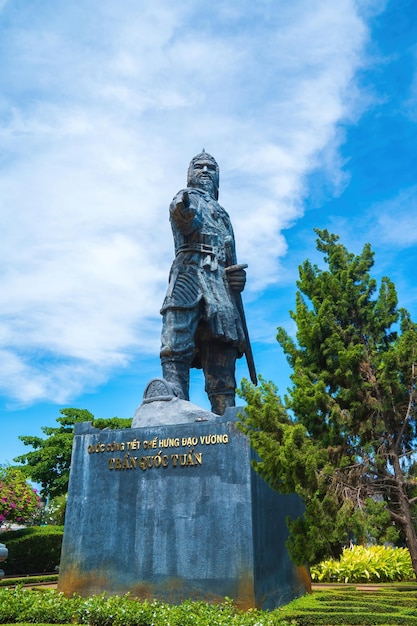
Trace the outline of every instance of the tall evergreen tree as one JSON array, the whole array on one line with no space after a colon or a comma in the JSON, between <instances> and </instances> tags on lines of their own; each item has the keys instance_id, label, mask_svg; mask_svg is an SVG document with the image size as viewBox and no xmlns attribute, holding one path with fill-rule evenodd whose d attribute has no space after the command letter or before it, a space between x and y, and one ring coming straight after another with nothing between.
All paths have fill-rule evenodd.
<instances>
[{"instance_id":1,"label":"tall evergreen tree","mask_svg":"<svg viewBox=\"0 0 417 626\"><path fill-rule=\"evenodd\" d=\"M289 312L296 325L296 341L282 328L278 329L277 338L285 353L292 369L292 386L283 405L272 386L263 384L258 391L245 382L241 392L249 404L243 424L261 458L256 468L274 487L284 491L294 490L302 496L306 505L305 516L290 523L291 534L289 547L295 559L314 561L330 553L337 544L353 535L358 541L371 537L379 540L393 538L396 530L404 537L410 552L414 570L417 576L417 544L415 510L417 491L415 448L417 439L416 424L416 379L417 327L406 310L398 308L395 285L384 276L378 291L376 280L369 275L374 263L374 255L368 243L360 255L351 254L339 241L338 236L317 229L317 250L323 253L327 269L322 270L307 260L300 266L295 311Z\"/></svg>"}]
</instances>

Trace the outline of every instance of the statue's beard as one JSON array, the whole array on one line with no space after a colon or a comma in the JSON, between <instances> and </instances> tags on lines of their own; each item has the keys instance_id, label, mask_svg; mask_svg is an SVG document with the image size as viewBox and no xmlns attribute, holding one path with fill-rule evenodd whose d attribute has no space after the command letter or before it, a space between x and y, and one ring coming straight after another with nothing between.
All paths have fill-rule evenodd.
<instances>
[{"instance_id":1,"label":"statue's beard","mask_svg":"<svg viewBox=\"0 0 417 626\"><path fill-rule=\"evenodd\" d=\"M200 177L198 178L199 179L195 178L191 181L192 186L197 187L195 188L201 189L209 193L211 197L215 198L215 186L214 182L211 178L207 177Z\"/></svg>"}]
</instances>

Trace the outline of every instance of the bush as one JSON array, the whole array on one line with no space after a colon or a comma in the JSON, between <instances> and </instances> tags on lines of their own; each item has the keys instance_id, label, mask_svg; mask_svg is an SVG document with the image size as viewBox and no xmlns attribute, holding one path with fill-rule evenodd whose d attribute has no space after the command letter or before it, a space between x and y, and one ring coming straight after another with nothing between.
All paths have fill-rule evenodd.
<instances>
[{"instance_id":1,"label":"bush","mask_svg":"<svg viewBox=\"0 0 417 626\"><path fill-rule=\"evenodd\" d=\"M17 587L16 589L10 590L6 588L0 590L0 623L17 623L21 622L57 624L69 623L73 622L79 603L76 599L63 601L62 594L59 594L54 591L47 591L37 592Z\"/></svg>"},{"instance_id":2,"label":"bush","mask_svg":"<svg viewBox=\"0 0 417 626\"><path fill-rule=\"evenodd\" d=\"M417 622L416 597L416 585L380 585L378 590L360 591L350 586L334 589L319 590L294 601L275 612L289 621L293 620L299 626L373 626L378 625L391 626L395 625L408 626L415 626Z\"/></svg>"},{"instance_id":3,"label":"bush","mask_svg":"<svg viewBox=\"0 0 417 626\"><path fill-rule=\"evenodd\" d=\"M362 546L350 546L349 548L345 548L339 560L330 559L311 567L311 576L313 581L350 583L363 582L382 582L414 580L415 578L408 549L377 546L366 547Z\"/></svg>"},{"instance_id":4,"label":"bush","mask_svg":"<svg viewBox=\"0 0 417 626\"><path fill-rule=\"evenodd\" d=\"M26 482L26 478L22 470L14 467L9 466L7 467L0 467L0 523L12 524L13 522L22 523L30 522L36 514L40 506L40 499L35 490Z\"/></svg>"},{"instance_id":5,"label":"bush","mask_svg":"<svg viewBox=\"0 0 417 626\"><path fill-rule=\"evenodd\" d=\"M0 624L22 623L31 624L87 624L91 626L302 626L336 625L355 626L387 625L415 626L417 618L415 595L415 584L412 590L382 587L376 593L357 591L351 587L319 591L304 596L283 607L269 612L253 609L246 612L237 610L230 599L218 605L187 601L179 605L169 605L165 603L135 600L126 596L116 596L108 597L104 594L87 598L76 596L67 598L53 590L0 589Z\"/></svg>"},{"instance_id":6,"label":"bush","mask_svg":"<svg viewBox=\"0 0 417 626\"><path fill-rule=\"evenodd\" d=\"M91 626L148 626L165 624L171 626L276 626L291 626L297 623L280 617L278 611L271 613L255 610L244 612L237 610L232 601L227 600L218 605L187 601L177 606L156 601L150 602L131 599L127 596L114 596L108 597L104 594L87 598L75 596L68 598L52 590L37 591L18 588L13 590L0 588L0 623L34 623L43 624L68 623L87 624Z\"/></svg>"},{"instance_id":7,"label":"bush","mask_svg":"<svg viewBox=\"0 0 417 626\"><path fill-rule=\"evenodd\" d=\"M41 575L25 575L22 581L22 576L10 577L5 578L0 581L0 587L12 587L18 586L24 584L25 586L30 585L37 585L45 583L53 584L58 582L58 574L45 574Z\"/></svg>"},{"instance_id":8,"label":"bush","mask_svg":"<svg viewBox=\"0 0 417 626\"><path fill-rule=\"evenodd\" d=\"M8 558L4 565L5 575L28 574L47 572L52 572L59 566L63 533L63 527L53 526L44 526L42 527L31 527L15 531L6 531L1 534L1 541L6 544L9 553Z\"/></svg>"},{"instance_id":9,"label":"bush","mask_svg":"<svg viewBox=\"0 0 417 626\"><path fill-rule=\"evenodd\" d=\"M40 508L35 518L32 525L37 526L51 525L58 526L63 526L65 522L65 517L67 501L67 493L53 498L51 498L45 506Z\"/></svg>"}]
</instances>

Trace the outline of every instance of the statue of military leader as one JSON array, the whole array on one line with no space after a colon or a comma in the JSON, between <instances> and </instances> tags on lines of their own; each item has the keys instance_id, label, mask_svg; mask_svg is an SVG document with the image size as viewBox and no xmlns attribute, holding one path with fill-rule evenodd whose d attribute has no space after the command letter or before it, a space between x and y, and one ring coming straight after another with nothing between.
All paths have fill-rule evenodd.
<instances>
[{"instance_id":1,"label":"statue of military leader","mask_svg":"<svg viewBox=\"0 0 417 626\"><path fill-rule=\"evenodd\" d=\"M219 167L214 158L204 151L192 159L188 169L187 188L178 192L173 199L169 209L175 247L175 257L170 272L168 289L161 311L163 318L161 357L163 378L169 382L175 396L189 401L189 385L190 367L203 368L206 389L213 413L222 415L228 406L234 406L236 385L235 374L236 359L246 355L252 381L256 384L256 376L241 298L246 280L245 265L237 265L234 236L229 214L218 204L219 182Z\"/></svg>"}]
</instances>

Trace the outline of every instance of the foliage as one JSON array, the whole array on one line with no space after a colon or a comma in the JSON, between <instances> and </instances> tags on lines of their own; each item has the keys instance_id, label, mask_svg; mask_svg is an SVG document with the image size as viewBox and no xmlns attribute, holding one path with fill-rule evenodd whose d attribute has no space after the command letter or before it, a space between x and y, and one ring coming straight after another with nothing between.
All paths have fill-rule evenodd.
<instances>
[{"instance_id":1,"label":"foliage","mask_svg":"<svg viewBox=\"0 0 417 626\"><path fill-rule=\"evenodd\" d=\"M77 600L64 601L63 596L53 591L43 591L40 593L18 587L14 589L0 588L0 623L17 623L21 622L38 623L58 624L71 623L78 604Z\"/></svg>"},{"instance_id":2,"label":"foliage","mask_svg":"<svg viewBox=\"0 0 417 626\"><path fill-rule=\"evenodd\" d=\"M343 589L320 591L302 597L279 609L269 612L250 610L246 612L238 611L229 599L218 605L187 601L177 606L156 602L140 601L127 597L107 597L103 595L84 599L76 596L68 598L52 590L0 589L0 623L37 623L60 624L75 623L96 626L153 626L165 624L171 626L296 626L333 625L366 626L372 624L408 626L416 623L415 591L380 587L378 592L357 591L349 587Z\"/></svg>"},{"instance_id":3,"label":"foliage","mask_svg":"<svg viewBox=\"0 0 417 626\"><path fill-rule=\"evenodd\" d=\"M94 418L92 424L95 428L104 429L108 428L112 429L116 429L131 428L132 418L122 418L114 417L112 418Z\"/></svg>"},{"instance_id":4,"label":"foliage","mask_svg":"<svg viewBox=\"0 0 417 626\"><path fill-rule=\"evenodd\" d=\"M8 556L4 569L8 575L40 573L43 572L53 572L59 566L61 549L63 534L63 527L53 526L46 526L38 527L35 526L14 531L9 531L1 534L1 542L7 544Z\"/></svg>"},{"instance_id":5,"label":"foliage","mask_svg":"<svg viewBox=\"0 0 417 626\"><path fill-rule=\"evenodd\" d=\"M75 596L68 598L52 590L39 591L17 588L15 589L0 589L0 623L18 623L22 622L55 624L56 623L69 623L88 624L92 626L147 626L163 624L174 626L271 626L279 624L283 626L297 626L292 620L282 619L277 611L269 613L256 610L238 611L229 599L218 605L187 601L177 606L155 601L151 602L135 600L125 596L114 596L108 597L104 595L82 598Z\"/></svg>"},{"instance_id":6,"label":"foliage","mask_svg":"<svg viewBox=\"0 0 417 626\"><path fill-rule=\"evenodd\" d=\"M64 494L55 498L54 498L49 501L45 508L45 513L46 517L45 522L46 524L62 526L64 525L67 500L67 494Z\"/></svg>"},{"instance_id":7,"label":"foliage","mask_svg":"<svg viewBox=\"0 0 417 626\"><path fill-rule=\"evenodd\" d=\"M47 583L52 584L57 583L58 579L58 574L45 574L41 575L25 576L23 582L22 580L22 576L10 577L5 578L0 580L0 586L6 587L17 586L21 586L22 582L26 585L35 585L43 583Z\"/></svg>"},{"instance_id":8,"label":"foliage","mask_svg":"<svg viewBox=\"0 0 417 626\"><path fill-rule=\"evenodd\" d=\"M248 404L241 424L262 460L255 467L273 487L285 493L292 489L303 498L306 508L304 516L289 522L290 530L289 550L296 562L317 562L328 556L336 556L342 545L355 537L358 542L393 540L404 537L410 550L414 571L417 572L417 541L413 517L417 493L413 452L417 443L416 420L415 355L417 351L417 329L406 310L397 308L396 288L388 278L383 278L378 293L376 281L369 275L373 264L373 252L367 243L360 255L355 256L339 243L337 236L318 230L317 249L323 253L327 269L321 270L307 260L301 265L295 311L289 312L297 327L296 341L281 327L276 338L283 348L292 369L292 386L283 403L273 385L264 382L258 390L245 381L240 392Z\"/></svg>"},{"instance_id":9,"label":"foliage","mask_svg":"<svg viewBox=\"0 0 417 626\"><path fill-rule=\"evenodd\" d=\"M42 427L42 431L46 436L45 438L34 436L23 436L19 437L26 446L30 446L35 449L13 460L23 464L22 471L35 482L42 486L41 493L44 497L55 498L65 494L68 489L69 474L75 423L90 422L97 428L125 428L131 426L131 419L112 418L108 419L96 419L88 410L71 408L60 409L61 416L56 419L60 427Z\"/></svg>"},{"instance_id":10,"label":"foliage","mask_svg":"<svg viewBox=\"0 0 417 626\"><path fill-rule=\"evenodd\" d=\"M374 625L397 626L415 625L417 613L415 602L415 587L411 590L403 587L395 588L379 586L377 591L364 589L358 590L351 587L344 587L339 589L321 590L292 602L283 608L281 612L281 619L293 619L298 626L313 626L318 625L333 626L363 626Z\"/></svg>"},{"instance_id":11,"label":"foliage","mask_svg":"<svg viewBox=\"0 0 417 626\"><path fill-rule=\"evenodd\" d=\"M26 481L26 477L20 469L9 466L7 467L0 467L0 524L22 523L30 523L36 514L40 506L40 499L35 490Z\"/></svg>"},{"instance_id":12,"label":"foliage","mask_svg":"<svg viewBox=\"0 0 417 626\"><path fill-rule=\"evenodd\" d=\"M63 526L65 521L65 516L67 500L67 493L50 499L40 510L34 521L35 525L43 526L44 525L52 525Z\"/></svg>"},{"instance_id":13,"label":"foliage","mask_svg":"<svg viewBox=\"0 0 417 626\"><path fill-rule=\"evenodd\" d=\"M312 581L329 582L342 582L346 583L359 582L377 582L404 581L413 580L413 570L410 555L408 549L379 546L351 546L344 549L339 560L329 559L311 568Z\"/></svg>"}]
</instances>

